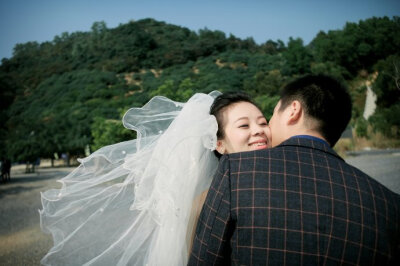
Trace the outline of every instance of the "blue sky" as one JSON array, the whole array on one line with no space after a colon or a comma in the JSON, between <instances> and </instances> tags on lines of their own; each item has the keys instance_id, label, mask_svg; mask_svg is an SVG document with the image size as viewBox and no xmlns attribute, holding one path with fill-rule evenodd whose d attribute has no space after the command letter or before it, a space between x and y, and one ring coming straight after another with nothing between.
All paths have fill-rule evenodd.
<instances>
[{"instance_id":1,"label":"blue sky","mask_svg":"<svg viewBox=\"0 0 400 266\"><path fill-rule=\"evenodd\" d=\"M275 41L280 39L286 43L290 37L301 37L307 45L320 30L326 31L342 29L346 22L357 22L374 16L379 17L386 16L391 17L400 15L400 0L338 0L334 1L318 0L240 0L204 0L200 1L166 0L111 0L0 0L0 59L5 57L10 58L15 44L31 41L43 42L52 40L56 36L64 32L89 31L93 23L97 21L105 21L109 29L130 21L145 18L150 18L185 27L195 31L205 28L224 31L227 36L231 33L237 37L242 38L252 37L257 43L262 43L270 39Z\"/></svg>"}]
</instances>

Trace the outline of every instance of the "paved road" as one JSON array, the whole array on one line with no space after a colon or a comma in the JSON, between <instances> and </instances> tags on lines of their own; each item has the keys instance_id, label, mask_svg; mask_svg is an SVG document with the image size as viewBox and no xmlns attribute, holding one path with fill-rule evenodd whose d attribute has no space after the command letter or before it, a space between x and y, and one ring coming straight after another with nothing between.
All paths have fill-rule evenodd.
<instances>
[{"instance_id":1,"label":"paved road","mask_svg":"<svg viewBox=\"0 0 400 266\"><path fill-rule=\"evenodd\" d=\"M39 215L38 211L41 207L40 196L40 192L52 188L57 188L61 185L55 181L70 172L73 168L69 168L39 169L37 174L28 174L18 173L18 169L12 168L12 179L10 183L0 184L0 265L39 265L42 258L52 245L52 240L50 235L46 235L41 232L39 224ZM347 161L372 176L395 192L400 193L400 150L392 152L380 152L358 153L346 158Z\"/></svg>"},{"instance_id":2,"label":"paved road","mask_svg":"<svg viewBox=\"0 0 400 266\"><path fill-rule=\"evenodd\" d=\"M50 235L46 235L41 232L39 221L39 214L38 210L41 209L40 192L52 188L59 188L60 184L56 180L70 172L73 168L39 169L37 173L31 174L24 174L24 167L13 167L11 171L11 181L8 183L0 183L0 265L25 265L40 265L40 260L52 245L52 239Z\"/></svg>"},{"instance_id":3,"label":"paved road","mask_svg":"<svg viewBox=\"0 0 400 266\"><path fill-rule=\"evenodd\" d=\"M355 153L351 156L346 157L346 161L356 167L363 171L391 190L399 194L400 194L400 148L395 150L369 151Z\"/></svg>"}]
</instances>

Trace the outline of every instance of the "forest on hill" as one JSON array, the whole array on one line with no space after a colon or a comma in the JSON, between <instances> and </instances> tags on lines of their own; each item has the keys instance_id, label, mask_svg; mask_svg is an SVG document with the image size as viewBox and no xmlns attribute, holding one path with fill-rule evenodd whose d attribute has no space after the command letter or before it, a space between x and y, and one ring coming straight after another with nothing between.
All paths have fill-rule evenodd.
<instances>
[{"instance_id":1,"label":"forest on hill","mask_svg":"<svg viewBox=\"0 0 400 266\"><path fill-rule=\"evenodd\" d=\"M109 29L104 22L94 22L90 32L62 33L51 41L42 43L32 42L15 45L12 58L3 58L0 67L0 122L0 154L16 161L33 161L37 158L52 158L63 153L73 156L83 156L86 149L93 151L105 145L134 138L134 132L124 129L120 120L125 111L132 107L140 107L155 95L163 95L177 101L185 101L196 92L227 91L244 90L256 99L268 119L278 99L278 92L289 80L307 73L325 73L336 77L347 84L352 94L354 105L351 123L357 135L367 137L370 131L377 132L388 138L400 139L400 17L374 17L355 23L348 23L341 29L318 33L307 46L301 38L290 38L287 43L270 40L258 45L252 38L240 39L232 35L228 36L223 32L204 29L195 32L185 28L150 19L134 21ZM375 113L367 121L362 117L368 80L372 88L377 97Z\"/></svg>"}]
</instances>

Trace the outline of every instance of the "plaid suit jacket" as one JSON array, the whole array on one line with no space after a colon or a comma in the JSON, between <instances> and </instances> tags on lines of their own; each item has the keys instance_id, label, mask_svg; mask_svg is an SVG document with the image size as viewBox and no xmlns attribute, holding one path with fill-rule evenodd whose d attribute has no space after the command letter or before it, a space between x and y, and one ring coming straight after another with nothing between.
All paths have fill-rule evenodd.
<instances>
[{"instance_id":1,"label":"plaid suit jacket","mask_svg":"<svg viewBox=\"0 0 400 266\"><path fill-rule=\"evenodd\" d=\"M265 150L232 154L223 157L210 188L198 222L192 250L188 265L382 265L389 265L398 263L400 235L400 197L356 168L348 164L327 145L321 142L303 138L291 138L275 148Z\"/></svg>"}]
</instances>

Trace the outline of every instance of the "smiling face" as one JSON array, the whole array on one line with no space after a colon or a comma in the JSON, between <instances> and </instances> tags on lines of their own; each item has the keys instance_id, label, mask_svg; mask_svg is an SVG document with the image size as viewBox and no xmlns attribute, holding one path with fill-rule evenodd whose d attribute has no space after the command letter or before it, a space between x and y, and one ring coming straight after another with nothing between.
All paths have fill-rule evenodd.
<instances>
[{"instance_id":1,"label":"smiling face","mask_svg":"<svg viewBox=\"0 0 400 266\"><path fill-rule=\"evenodd\" d=\"M232 104L223 111L224 138L217 141L217 151L222 154L227 153L232 153L265 149L270 147L271 133L267 121L259 109L254 105L248 102L240 102Z\"/></svg>"}]
</instances>

